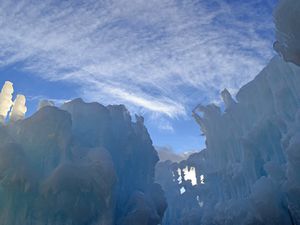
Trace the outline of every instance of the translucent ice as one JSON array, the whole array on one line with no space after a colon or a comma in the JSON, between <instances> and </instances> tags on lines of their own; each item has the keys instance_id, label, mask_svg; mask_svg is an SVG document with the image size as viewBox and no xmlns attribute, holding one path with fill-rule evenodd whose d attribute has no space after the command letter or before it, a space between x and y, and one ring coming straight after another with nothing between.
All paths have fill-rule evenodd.
<instances>
[{"instance_id":1,"label":"translucent ice","mask_svg":"<svg viewBox=\"0 0 300 225\"><path fill-rule=\"evenodd\" d=\"M223 114L216 105L198 106L194 111L194 116L206 138L206 148L198 153L192 154L189 158L178 163L173 163L169 161L161 162L157 165L157 180L165 190L169 205L163 224L177 225L194 224L208 225L213 224L227 225L237 224L241 225L252 224L277 225L284 224L300 224L300 123L300 67L287 63L278 57L274 57L266 68L252 81L241 88L236 97L237 103L231 98L227 90L223 97L227 108ZM183 174L176 171L185 171L186 168L195 168L197 185L190 179L179 179Z\"/></svg>"},{"instance_id":2,"label":"translucent ice","mask_svg":"<svg viewBox=\"0 0 300 225\"><path fill-rule=\"evenodd\" d=\"M26 101L26 97L23 95L17 95L17 96L13 104L10 115L10 120L13 121L17 121L25 118L25 113L27 112Z\"/></svg>"},{"instance_id":3,"label":"translucent ice","mask_svg":"<svg viewBox=\"0 0 300 225\"><path fill-rule=\"evenodd\" d=\"M135 225L155 225L160 224L166 207L166 202L160 185L154 183L154 167L158 159L150 138L141 118L135 123L131 121L130 115L123 105L106 107L97 103L86 103L79 99L66 103L60 108L45 105L31 117L0 127L0 225L7 225ZM23 107L13 109L12 113L17 112L22 112ZM25 106L22 101L13 106Z\"/></svg>"},{"instance_id":4,"label":"translucent ice","mask_svg":"<svg viewBox=\"0 0 300 225\"><path fill-rule=\"evenodd\" d=\"M281 0L274 14L275 16L275 22L277 30L276 37L277 35L277 40L274 45L274 49L280 53L286 61L292 62L300 66L300 28L299 30L300 24L299 14L300 2L297 0Z\"/></svg>"},{"instance_id":5,"label":"translucent ice","mask_svg":"<svg viewBox=\"0 0 300 225\"><path fill-rule=\"evenodd\" d=\"M0 96L0 123L4 123L8 113L13 103L12 99L12 95L14 91L12 82L6 81L1 91Z\"/></svg>"}]
</instances>

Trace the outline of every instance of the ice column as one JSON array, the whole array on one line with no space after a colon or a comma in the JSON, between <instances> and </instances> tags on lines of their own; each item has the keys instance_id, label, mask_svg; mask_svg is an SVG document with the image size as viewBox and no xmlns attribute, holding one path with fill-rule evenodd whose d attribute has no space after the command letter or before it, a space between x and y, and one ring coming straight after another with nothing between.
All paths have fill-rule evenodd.
<instances>
[{"instance_id":1,"label":"ice column","mask_svg":"<svg viewBox=\"0 0 300 225\"><path fill-rule=\"evenodd\" d=\"M13 104L13 107L10 114L10 120L13 121L17 121L23 119L24 119L27 108L25 104L26 104L26 99L24 95L17 95L17 96Z\"/></svg>"},{"instance_id":2,"label":"ice column","mask_svg":"<svg viewBox=\"0 0 300 225\"><path fill-rule=\"evenodd\" d=\"M5 123L5 120L10 109L13 103L12 98L12 96L14 91L13 87L13 83L6 81L4 85L0 94L0 123L3 124Z\"/></svg>"}]
</instances>

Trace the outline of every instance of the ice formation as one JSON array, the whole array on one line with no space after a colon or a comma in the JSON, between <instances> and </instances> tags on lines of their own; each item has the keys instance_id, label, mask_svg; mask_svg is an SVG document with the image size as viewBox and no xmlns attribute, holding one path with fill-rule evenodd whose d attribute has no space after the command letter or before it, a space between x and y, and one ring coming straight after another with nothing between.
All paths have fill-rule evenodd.
<instances>
[{"instance_id":1,"label":"ice formation","mask_svg":"<svg viewBox=\"0 0 300 225\"><path fill-rule=\"evenodd\" d=\"M197 185L197 180L195 168L193 167L187 168L189 167L185 167L183 170L184 175L184 179L186 180L190 180L192 185L195 186L193 185Z\"/></svg>"},{"instance_id":2,"label":"ice formation","mask_svg":"<svg viewBox=\"0 0 300 225\"><path fill-rule=\"evenodd\" d=\"M280 57L274 57L269 64L254 80L243 87L237 94L237 103L228 105L224 113L216 105L200 106L194 111L194 115L206 137L206 149L192 155L186 160L176 163L170 161L160 162L157 166L156 178L165 191L169 206L163 224L168 225L209 225L213 224L228 225L236 224L243 225L253 224L270 225L283 224L287 225L300 224L300 87L300 67L284 62ZM197 185L186 177L182 180L180 171L189 171L194 168L197 181Z\"/></svg>"},{"instance_id":3,"label":"ice formation","mask_svg":"<svg viewBox=\"0 0 300 225\"><path fill-rule=\"evenodd\" d=\"M52 106L44 106L31 117L0 127L0 225L139 225L155 225L160 224L167 205L160 185L154 183L154 168L158 157L148 133L141 118L135 123L131 121L131 116L123 105L104 106L97 103L85 103L80 98L65 104L60 108ZM22 107L24 102L20 100Z\"/></svg>"},{"instance_id":4,"label":"ice formation","mask_svg":"<svg viewBox=\"0 0 300 225\"><path fill-rule=\"evenodd\" d=\"M275 18L275 22L277 30L276 37L277 35L277 40L274 44L274 49L281 54L286 61L292 62L300 66L300 42L299 44L300 36L300 22L299 15L300 1L296 0L281 0L274 14Z\"/></svg>"},{"instance_id":5,"label":"ice formation","mask_svg":"<svg viewBox=\"0 0 300 225\"><path fill-rule=\"evenodd\" d=\"M300 2L295 0L281 1L275 13L278 41L274 46L282 48L280 52L282 57L275 56L261 73L252 81L242 87L236 96L236 102L231 96L227 89L221 93L225 107L224 113L218 106L212 104L205 106L200 105L195 108L193 115L206 138L206 149L192 155L186 160L176 163L168 161L158 163L157 168L156 179L162 186L166 193L166 197L169 205L163 223L165 225L280 225L300 225L300 81L299 53L300 39ZM197 185L193 185L190 180L181 178L184 168L195 168Z\"/></svg>"},{"instance_id":6,"label":"ice formation","mask_svg":"<svg viewBox=\"0 0 300 225\"><path fill-rule=\"evenodd\" d=\"M217 105L197 106L192 114L206 137L206 149L191 155L187 159L180 162L163 161L156 165L156 181L160 184L154 183L154 168L158 159L142 117L137 116L136 122L132 122L131 116L123 105L104 106L97 103L86 103L79 99L68 102L58 109L45 101L33 116L23 120L18 120L0 128L0 225L159 225L291 225L300 224L300 94L299 27L300 3L296 0L286 0L281 2L275 13L275 19L277 30L277 42L273 45L283 58L274 57L266 68L252 81L240 89L235 101L227 89L221 93L225 107L224 113ZM0 95L0 116L3 123L12 105L13 85L7 81ZM18 112L23 116L25 102L20 97L20 103L16 103L11 113ZM168 208L164 216L167 205L163 189L168 203Z\"/></svg>"},{"instance_id":7,"label":"ice formation","mask_svg":"<svg viewBox=\"0 0 300 225\"><path fill-rule=\"evenodd\" d=\"M225 109L232 107L232 105L236 104L235 103L235 102L232 97L230 93L227 89L224 89L221 93L222 98L225 106L227 108Z\"/></svg>"},{"instance_id":8,"label":"ice formation","mask_svg":"<svg viewBox=\"0 0 300 225\"><path fill-rule=\"evenodd\" d=\"M12 82L6 81L4 85L0 94L0 123L2 124L4 123L10 109L13 103L12 99L12 95L14 91Z\"/></svg>"},{"instance_id":9,"label":"ice formation","mask_svg":"<svg viewBox=\"0 0 300 225\"><path fill-rule=\"evenodd\" d=\"M6 121L7 116L9 113L9 117L10 121L14 122L18 120L24 119L26 111L27 111L26 102L26 97L23 95L17 95L17 96L14 102L13 99L13 95L14 91L13 87L13 83L6 81L4 85L0 94L0 124L4 124Z\"/></svg>"},{"instance_id":10,"label":"ice formation","mask_svg":"<svg viewBox=\"0 0 300 225\"><path fill-rule=\"evenodd\" d=\"M10 120L15 122L16 121L20 120L25 118L25 114L27 111L26 103L26 99L24 95L17 95L17 96L13 104L10 114Z\"/></svg>"}]
</instances>

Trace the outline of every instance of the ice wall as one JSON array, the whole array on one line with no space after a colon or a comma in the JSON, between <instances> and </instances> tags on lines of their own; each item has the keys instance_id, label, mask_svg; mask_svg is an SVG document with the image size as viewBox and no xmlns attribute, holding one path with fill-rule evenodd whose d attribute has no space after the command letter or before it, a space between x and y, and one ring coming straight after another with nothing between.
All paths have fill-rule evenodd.
<instances>
[{"instance_id":1,"label":"ice wall","mask_svg":"<svg viewBox=\"0 0 300 225\"><path fill-rule=\"evenodd\" d=\"M217 106L213 104L205 106L200 105L195 108L193 115L206 139L206 149L192 155L186 160L176 163L170 161L160 162L157 166L156 180L160 183L165 191L169 206L166 212L163 224L168 225L271 225L295 225L300 224L300 84L300 47L300 2L296 0L285 0L280 2L274 14L277 31L277 42L273 45L283 58L276 55L256 78L241 88L237 94L235 101L227 90L221 92L225 108L224 112ZM182 179L181 173L186 168L195 168L197 180L197 185L193 185L190 179Z\"/></svg>"},{"instance_id":2,"label":"ice wall","mask_svg":"<svg viewBox=\"0 0 300 225\"><path fill-rule=\"evenodd\" d=\"M32 116L26 119L14 122L0 128L0 225L7 225L139 225L160 225L166 206L163 192L160 185L154 183L154 167L158 158L142 119L132 122L129 113L123 105L106 107L97 103L85 103L79 98L60 107L44 106Z\"/></svg>"},{"instance_id":3,"label":"ice wall","mask_svg":"<svg viewBox=\"0 0 300 225\"><path fill-rule=\"evenodd\" d=\"M286 61L292 62L300 66L300 28L299 30L300 24L299 14L300 2L297 0L281 0L277 8L274 13L275 23L277 30L276 34L277 40L274 45L274 49L281 54Z\"/></svg>"},{"instance_id":4,"label":"ice wall","mask_svg":"<svg viewBox=\"0 0 300 225\"><path fill-rule=\"evenodd\" d=\"M163 224L173 225L218 224L223 225L242 224L262 224L266 225L283 224L300 224L300 94L300 67L284 62L280 57L274 57L266 68L251 82L241 88L236 97L237 103L230 99L227 93L225 97L226 110L222 113L219 107L214 105L198 106L194 112L194 116L206 138L206 149L192 155L186 160L176 163L168 161L157 164L157 173L156 178L166 192L169 206ZM197 186L189 179L182 179L179 171L186 171L186 168L195 168L197 180Z\"/></svg>"}]
</instances>

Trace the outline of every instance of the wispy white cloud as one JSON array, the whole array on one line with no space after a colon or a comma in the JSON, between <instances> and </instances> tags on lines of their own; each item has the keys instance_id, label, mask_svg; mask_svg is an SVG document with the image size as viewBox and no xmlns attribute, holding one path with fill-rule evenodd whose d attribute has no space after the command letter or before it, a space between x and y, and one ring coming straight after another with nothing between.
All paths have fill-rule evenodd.
<instances>
[{"instance_id":1,"label":"wispy white cloud","mask_svg":"<svg viewBox=\"0 0 300 225\"><path fill-rule=\"evenodd\" d=\"M171 134L174 134L175 130L172 123L169 119L168 117L160 115L162 114L160 113L151 113L151 115L147 118L153 125L153 123L155 124L155 128L161 130L159 131L165 134L167 133Z\"/></svg>"},{"instance_id":2,"label":"wispy white cloud","mask_svg":"<svg viewBox=\"0 0 300 225\"><path fill-rule=\"evenodd\" d=\"M105 104L112 103L125 103L130 109L161 113L171 117L186 115L190 105L195 105L201 101L217 101L219 91L226 87L234 92L243 84L253 78L272 55L272 42L269 35L273 28L268 12L268 1L262 0L238 1L234 4L229 4L224 0L187 0L183 1L173 0L89 0L85 1L25 0L20 1L2 0L0 4L0 66L4 67L21 61L24 68L45 79L72 82L80 85L82 94L88 99L100 101ZM263 5L258 10L257 4Z\"/></svg>"}]
</instances>

